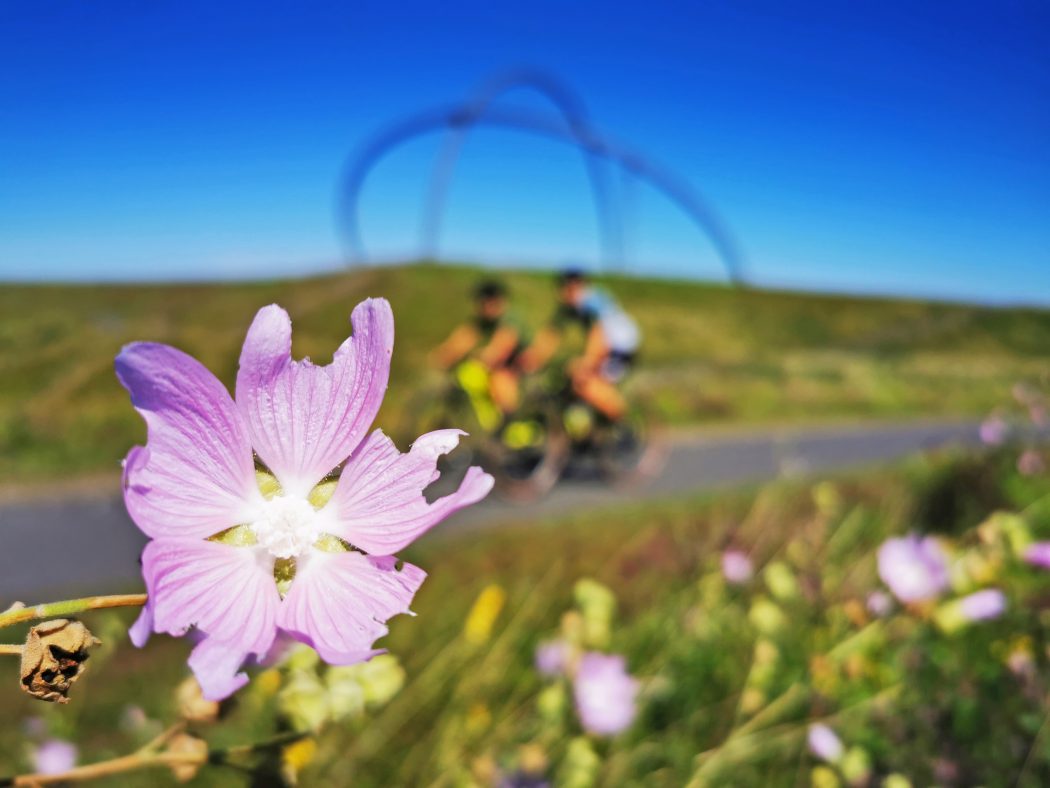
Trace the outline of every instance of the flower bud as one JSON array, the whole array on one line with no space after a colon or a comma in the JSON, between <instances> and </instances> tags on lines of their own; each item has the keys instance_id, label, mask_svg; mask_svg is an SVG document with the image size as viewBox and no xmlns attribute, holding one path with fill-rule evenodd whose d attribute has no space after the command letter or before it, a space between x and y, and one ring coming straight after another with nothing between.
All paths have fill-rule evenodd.
<instances>
[{"instance_id":1,"label":"flower bud","mask_svg":"<svg viewBox=\"0 0 1050 788\"><path fill-rule=\"evenodd\" d=\"M846 752L839 765L842 774L851 785L865 785L870 778L872 770L872 761L867 751L860 747L852 746Z\"/></svg>"},{"instance_id":2,"label":"flower bud","mask_svg":"<svg viewBox=\"0 0 1050 788\"><path fill-rule=\"evenodd\" d=\"M829 763L835 763L843 757L844 749L842 741L830 727L821 723L817 723L810 726L807 736L807 742L809 750L820 759Z\"/></svg>"},{"instance_id":3,"label":"flower bud","mask_svg":"<svg viewBox=\"0 0 1050 788\"><path fill-rule=\"evenodd\" d=\"M810 783L813 788L839 788L842 784L836 772L828 766L821 765L813 768L810 774Z\"/></svg>"},{"instance_id":4,"label":"flower bud","mask_svg":"<svg viewBox=\"0 0 1050 788\"><path fill-rule=\"evenodd\" d=\"M166 755L178 756L178 759L170 763L170 768L177 782L187 782L195 777L201 766L207 763L208 757L208 748L206 742L199 738L184 733L180 733L172 738L165 750Z\"/></svg>"},{"instance_id":5,"label":"flower bud","mask_svg":"<svg viewBox=\"0 0 1050 788\"><path fill-rule=\"evenodd\" d=\"M201 723L207 723L216 720L219 714L219 702L204 699L199 683L195 677L190 676L178 685L175 691L176 703L180 717L188 722Z\"/></svg>"},{"instance_id":6,"label":"flower bud","mask_svg":"<svg viewBox=\"0 0 1050 788\"><path fill-rule=\"evenodd\" d=\"M799 584L794 574L786 563L779 561L773 561L764 569L763 576L766 584L774 598L784 602L794 599L799 595Z\"/></svg>"}]
</instances>

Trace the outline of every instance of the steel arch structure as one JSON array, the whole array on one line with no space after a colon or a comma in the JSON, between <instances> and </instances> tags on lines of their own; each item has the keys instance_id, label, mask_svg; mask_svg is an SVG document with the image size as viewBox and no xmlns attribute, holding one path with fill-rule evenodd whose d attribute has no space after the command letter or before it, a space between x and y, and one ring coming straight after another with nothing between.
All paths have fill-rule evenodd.
<instances>
[{"instance_id":1,"label":"steel arch structure","mask_svg":"<svg viewBox=\"0 0 1050 788\"><path fill-rule=\"evenodd\" d=\"M605 260L619 252L619 232L601 165L604 161L620 167L622 171L649 184L676 205L707 236L719 257L731 283L745 284L742 258L735 240L707 202L683 179L634 150L607 137L589 123L581 99L555 78L536 71L518 70L490 80L467 102L424 110L380 130L350 157L341 184L336 219L345 237L350 265L365 261L366 255L361 233L360 214L361 192L371 170L386 156L401 145L423 135L446 131L445 141L436 160L421 227L424 250L436 251L447 194L467 132L474 127L486 125L522 131L573 145L582 151L595 203ZM528 88L546 97L558 113L557 117L533 111L498 106L494 102L505 93L516 88Z\"/></svg>"}]
</instances>

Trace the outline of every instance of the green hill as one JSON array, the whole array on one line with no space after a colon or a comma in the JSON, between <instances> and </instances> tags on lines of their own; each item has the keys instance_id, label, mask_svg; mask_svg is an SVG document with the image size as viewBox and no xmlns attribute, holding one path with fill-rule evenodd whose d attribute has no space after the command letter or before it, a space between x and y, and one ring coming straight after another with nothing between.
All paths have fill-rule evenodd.
<instances>
[{"instance_id":1,"label":"green hill","mask_svg":"<svg viewBox=\"0 0 1050 788\"><path fill-rule=\"evenodd\" d=\"M1011 383L1045 373L1050 342L1050 312L1031 309L996 309L950 304L734 289L702 283L611 277L606 282L641 323L645 336L642 365L631 385L651 392L672 423L745 423L883 417L980 415L1008 396ZM394 305L398 334L390 395L380 422L402 404L420 381L427 351L452 328L469 307L465 296L482 272L468 267L414 265L364 270L298 280L202 285L5 285L0 292L0 477L6 482L110 471L144 430L112 372L112 359L123 343L138 339L169 342L191 352L231 384L242 337L256 308L276 300L294 317L296 352L324 363L347 333L349 310L364 295L385 295ZM521 314L538 325L550 310L551 283L542 273L506 273Z\"/></svg>"}]
</instances>

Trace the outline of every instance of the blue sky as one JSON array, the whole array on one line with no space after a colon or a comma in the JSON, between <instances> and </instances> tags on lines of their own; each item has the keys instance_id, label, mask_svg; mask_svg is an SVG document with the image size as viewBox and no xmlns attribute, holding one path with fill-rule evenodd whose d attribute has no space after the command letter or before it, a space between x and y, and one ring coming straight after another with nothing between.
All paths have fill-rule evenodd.
<instances>
[{"instance_id":1,"label":"blue sky","mask_svg":"<svg viewBox=\"0 0 1050 788\"><path fill-rule=\"evenodd\" d=\"M595 125L680 174L713 205L741 244L752 279L770 285L1009 302L1050 302L1050 7L1043 3L639 3L212 3L206 2L0 4L0 278L93 280L261 277L331 269L344 252L332 213L341 170L351 152L382 125L425 107L460 99L494 71L527 63L558 75L584 97ZM468 140L452 190L440 250L450 258L547 265L570 259L597 263L600 241L580 156L565 145L508 131L481 129ZM433 134L402 147L374 170L363 195L364 237L376 259L414 256L422 204L439 137ZM706 238L654 190L629 187L628 262L635 271L719 277L719 264ZM543 109L544 102L523 92L506 96L507 105Z\"/></svg>"}]
</instances>

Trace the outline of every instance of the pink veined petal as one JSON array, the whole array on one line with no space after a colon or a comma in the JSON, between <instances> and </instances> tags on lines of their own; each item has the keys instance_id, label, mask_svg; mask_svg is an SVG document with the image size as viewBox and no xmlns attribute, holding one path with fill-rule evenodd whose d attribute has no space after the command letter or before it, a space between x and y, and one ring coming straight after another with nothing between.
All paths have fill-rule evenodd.
<instances>
[{"instance_id":1,"label":"pink veined petal","mask_svg":"<svg viewBox=\"0 0 1050 788\"><path fill-rule=\"evenodd\" d=\"M115 359L116 373L148 427L147 447L134 447L124 462L124 496L129 514L142 531L152 537L207 537L243 521L248 508L261 498L255 482L254 465L247 426L225 387L199 362L177 349L162 344L138 343L127 345Z\"/></svg>"},{"instance_id":2,"label":"pink veined petal","mask_svg":"<svg viewBox=\"0 0 1050 788\"><path fill-rule=\"evenodd\" d=\"M374 421L387 387L394 335L393 316L387 300L370 298L357 305L352 314L353 334L337 350L330 366L316 366L308 360L291 360L291 324L288 314L276 304L261 309L251 324L242 350L236 388L236 401L247 421L255 450L289 493L305 495L322 478L349 457Z\"/></svg>"},{"instance_id":3,"label":"pink veined petal","mask_svg":"<svg viewBox=\"0 0 1050 788\"><path fill-rule=\"evenodd\" d=\"M216 644L221 642L244 657L248 652L263 657L275 638L277 612L280 600L273 576L273 559L263 551L202 540L153 540L145 548L143 554L143 572L149 596L153 630L179 636L194 626ZM133 630L141 635L142 626L137 622Z\"/></svg>"},{"instance_id":4,"label":"pink veined petal","mask_svg":"<svg viewBox=\"0 0 1050 788\"><path fill-rule=\"evenodd\" d=\"M133 624L129 629L129 636L132 642L136 647L141 648L145 646L154 630L154 620L152 604L152 598L148 598L139 615Z\"/></svg>"},{"instance_id":5,"label":"pink veined petal","mask_svg":"<svg viewBox=\"0 0 1050 788\"><path fill-rule=\"evenodd\" d=\"M420 568L404 563L399 571L395 557L366 556L358 552L326 553L315 551L300 561L289 591L282 603L278 616L278 625L297 639L313 647L327 663L345 666L366 660L383 651L373 649L374 642L388 633L386 621L394 615L410 612L409 605L426 575Z\"/></svg>"},{"instance_id":6,"label":"pink veined petal","mask_svg":"<svg viewBox=\"0 0 1050 788\"><path fill-rule=\"evenodd\" d=\"M456 430L440 430L426 434L417 439L407 454L402 454L385 434L377 430L355 451L344 468L333 496L321 513L327 519L326 530L371 554L388 555L396 553L453 512L482 500L492 489L494 478L477 466L469 468L458 489L449 495L428 503L422 491L441 475L437 469L438 458L454 449L463 432Z\"/></svg>"},{"instance_id":7,"label":"pink veined petal","mask_svg":"<svg viewBox=\"0 0 1050 788\"><path fill-rule=\"evenodd\" d=\"M248 682L248 675L240 670L248 655L235 645L225 643L213 637L205 637L191 652L188 663L201 688L202 695L206 700L221 701L234 693Z\"/></svg>"}]
</instances>

